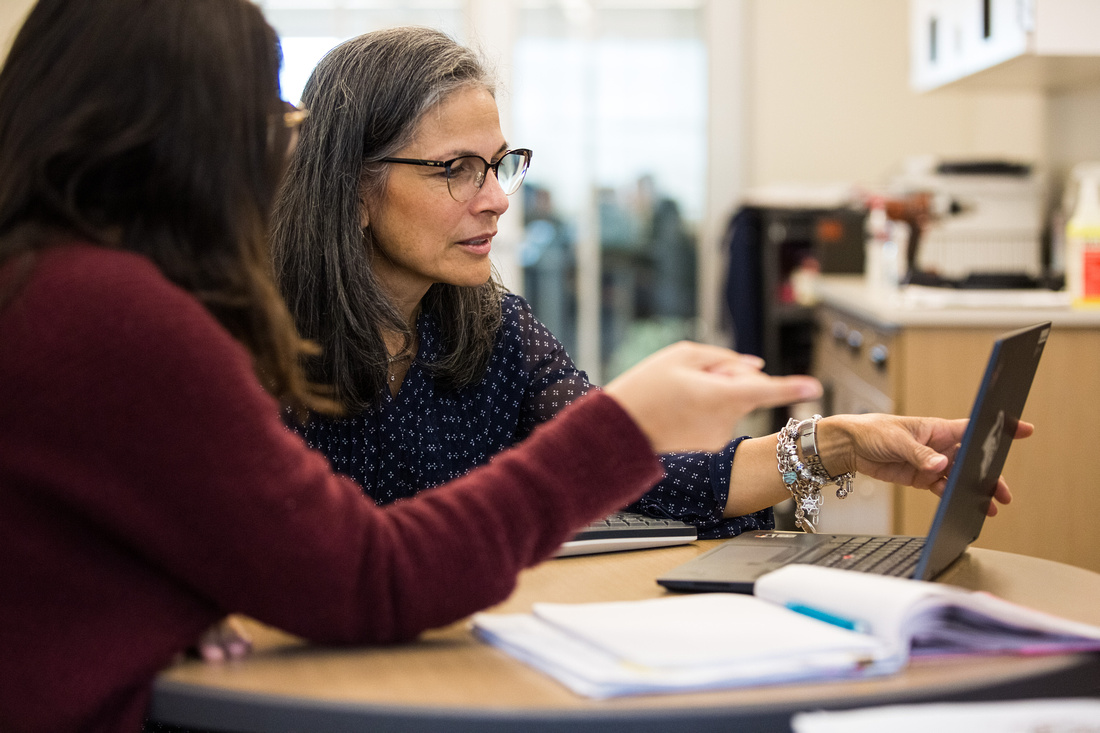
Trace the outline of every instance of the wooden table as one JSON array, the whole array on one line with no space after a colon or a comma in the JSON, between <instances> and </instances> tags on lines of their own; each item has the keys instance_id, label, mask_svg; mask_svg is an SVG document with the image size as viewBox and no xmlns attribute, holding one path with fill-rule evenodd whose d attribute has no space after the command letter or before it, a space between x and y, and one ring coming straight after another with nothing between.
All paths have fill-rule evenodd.
<instances>
[{"instance_id":1,"label":"wooden table","mask_svg":"<svg viewBox=\"0 0 1100 733\"><path fill-rule=\"evenodd\" d=\"M307 645L276 630L253 624L257 651L246 660L222 666L188 660L162 673L156 685L151 714L164 722L216 730L289 732L383 731L546 732L674 731L789 730L790 715L797 711L926 701L1007 699L1037 697L1100 696L1100 654L919 661L897 676L867 680L745 688L714 692L647 696L598 701L579 697L547 677L474 638L464 621L427 633L415 643L392 647L328 648ZM575 602L646 599L667 593L652 580L660 573L713 547L715 540L679 547L552 560L523 573L516 592L494 612L524 612L536 601ZM972 549L939 579L966 588L986 590L1004 598L1079 621L1100 625L1100 574L1057 562L990 550Z\"/></svg>"}]
</instances>

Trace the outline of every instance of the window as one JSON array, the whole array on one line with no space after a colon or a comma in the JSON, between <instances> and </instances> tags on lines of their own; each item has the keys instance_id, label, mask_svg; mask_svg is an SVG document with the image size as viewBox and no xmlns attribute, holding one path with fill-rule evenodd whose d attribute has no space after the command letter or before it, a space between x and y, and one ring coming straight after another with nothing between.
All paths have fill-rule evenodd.
<instances>
[{"instance_id":1,"label":"window","mask_svg":"<svg viewBox=\"0 0 1100 733\"><path fill-rule=\"evenodd\" d=\"M596 382L611 378L661 346L696 335L696 232L705 198L707 59L700 7L682 2L627 8L620 3L527 3L520 10L513 73L513 138L536 150L525 199L526 236L520 250L525 292L535 312L562 339L571 354Z\"/></svg>"},{"instance_id":2,"label":"window","mask_svg":"<svg viewBox=\"0 0 1100 733\"><path fill-rule=\"evenodd\" d=\"M424 25L441 29L460 41L464 38L462 0L431 0L416 2L397 0L255 0L282 40L284 64L281 80L284 98L295 103L299 103L304 85L317 62L330 50L342 41L372 30L399 25Z\"/></svg>"}]
</instances>

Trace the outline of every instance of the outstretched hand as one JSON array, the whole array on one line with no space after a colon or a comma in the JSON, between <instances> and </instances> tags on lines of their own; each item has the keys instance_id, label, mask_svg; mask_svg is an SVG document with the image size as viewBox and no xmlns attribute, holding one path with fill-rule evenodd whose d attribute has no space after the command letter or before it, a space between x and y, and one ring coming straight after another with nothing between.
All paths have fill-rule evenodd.
<instances>
[{"instance_id":1,"label":"outstretched hand","mask_svg":"<svg viewBox=\"0 0 1100 733\"><path fill-rule=\"evenodd\" d=\"M812 377L800 376L773 377L762 372L763 361L757 357L742 355L724 348L684 341L658 351L607 385L605 391L615 398L637 423L649 439L655 451L659 453L692 450L720 450L732 438L736 423L755 409L788 404L818 398L822 392L821 384Z\"/></svg>"},{"instance_id":2,"label":"outstretched hand","mask_svg":"<svg viewBox=\"0 0 1100 733\"><path fill-rule=\"evenodd\" d=\"M826 469L835 474L850 470L884 481L929 490L938 496L943 495L947 476L954 462L968 423L966 419L951 420L872 414L860 415L840 415L822 419L819 429L821 437L837 448L821 451ZM1000 476L987 514L995 517L997 510L996 503L1008 504L1012 497L1004 478ZM1035 428L1030 423L1019 422L1014 438L1018 439L1030 436Z\"/></svg>"}]
</instances>

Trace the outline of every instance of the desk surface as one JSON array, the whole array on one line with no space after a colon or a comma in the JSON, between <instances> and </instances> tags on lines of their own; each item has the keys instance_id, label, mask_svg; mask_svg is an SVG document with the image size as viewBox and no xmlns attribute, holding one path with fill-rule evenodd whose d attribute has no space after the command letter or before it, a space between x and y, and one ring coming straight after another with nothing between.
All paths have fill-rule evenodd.
<instances>
[{"instance_id":1,"label":"desk surface","mask_svg":"<svg viewBox=\"0 0 1100 733\"><path fill-rule=\"evenodd\" d=\"M222 666L187 660L163 673L156 684L152 714L162 721L190 726L243 731L465 731L481 733L522 729L526 733L567 729L572 733L584 731L728 731L743 723L757 730L787 730L791 712L822 708L845 708L905 702L1100 695L1100 655L917 661L900 675L869 680L746 688L715 692L648 696L599 701L578 697L549 678L475 639L464 621L424 635L418 642L394 647L332 648L309 646L270 628L253 625L257 651L247 660ZM652 578L714 546L713 540L680 547L552 560L525 572L514 595L492 611L525 612L536 601L575 602L642 599L666 594ZM967 588L985 590L1006 599L1080 621L1100 625L1100 574L1060 563L989 550L972 549L940 579Z\"/></svg>"}]
</instances>

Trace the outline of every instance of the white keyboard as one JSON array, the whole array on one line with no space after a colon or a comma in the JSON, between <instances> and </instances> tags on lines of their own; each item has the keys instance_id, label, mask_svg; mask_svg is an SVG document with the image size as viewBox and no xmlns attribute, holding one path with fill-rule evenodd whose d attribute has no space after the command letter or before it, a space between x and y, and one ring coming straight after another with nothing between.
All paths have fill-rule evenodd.
<instances>
[{"instance_id":1,"label":"white keyboard","mask_svg":"<svg viewBox=\"0 0 1100 733\"><path fill-rule=\"evenodd\" d=\"M603 519L595 521L577 533L573 538L562 545L555 557L561 557L688 544L698 538L695 526L677 520L651 517L637 513L617 512Z\"/></svg>"}]
</instances>

